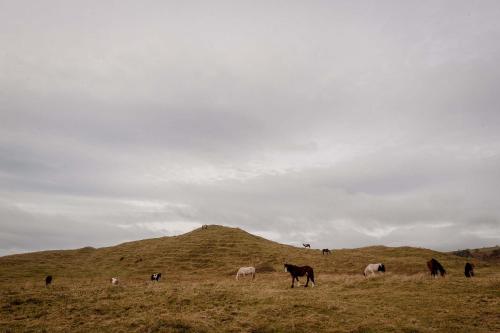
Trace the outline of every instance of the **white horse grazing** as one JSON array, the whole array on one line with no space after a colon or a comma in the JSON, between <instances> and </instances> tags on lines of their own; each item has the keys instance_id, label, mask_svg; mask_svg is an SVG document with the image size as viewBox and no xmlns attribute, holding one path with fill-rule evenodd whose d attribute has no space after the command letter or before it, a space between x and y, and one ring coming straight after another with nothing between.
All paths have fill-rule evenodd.
<instances>
[{"instance_id":1,"label":"white horse grazing","mask_svg":"<svg viewBox=\"0 0 500 333\"><path fill-rule=\"evenodd\" d=\"M119 283L119 279L116 277L112 277L111 280L111 284L114 285L118 285Z\"/></svg>"},{"instance_id":2,"label":"white horse grazing","mask_svg":"<svg viewBox=\"0 0 500 333\"><path fill-rule=\"evenodd\" d=\"M252 275L252 279L256 278L255 277L255 273L256 271L254 267L240 267L236 275L236 279L238 280L240 275L241 276Z\"/></svg>"},{"instance_id":3,"label":"white horse grazing","mask_svg":"<svg viewBox=\"0 0 500 333\"><path fill-rule=\"evenodd\" d=\"M375 264L368 264L365 269L364 272L364 276L366 276L370 273L375 276L375 272L384 272L385 274L385 265L382 263L377 263Z\"/></svg>"}]
</instances>

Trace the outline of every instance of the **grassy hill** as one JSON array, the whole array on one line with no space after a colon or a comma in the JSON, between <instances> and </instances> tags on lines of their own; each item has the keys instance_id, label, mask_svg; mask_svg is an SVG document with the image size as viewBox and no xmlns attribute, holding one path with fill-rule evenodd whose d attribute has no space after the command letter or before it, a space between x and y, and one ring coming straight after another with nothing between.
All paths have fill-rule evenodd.
<instances>
[{"instance_id":1,"label":"grassy hill","mask_svg":"<svg viewBox=\"0 0 500 333\"><path fill-rule=\"evenodd\" d=\"M322 255L320 250L304 249L276 243L235 228L208 226L179 236L142 240L99 249L87 248L63 251L48 251L0 257L0 331L64 331L139 332L300 332L308 330L312 332L371 332L384 331L401 332L468 331L487 332L500 331L500 268L498 264L475 259L477 277L471 280L463 278L463 267L467 259L455 255L418 248L405 247L391 248L380 246L352 249L334 250L331 255ZM306 264L315 268L317 288L290 288L290 276L282 271L284 261L300 265ZM432 257L438 259L450 273L445 279L430 279L425 262ZM384 276L365 279L362 272L367 263L384 262L388 271ZM235 281L234 275L238 267L252 265L258 269L256 280ZM152 272L162 272L165 279L154 285L148 279ZM44 288L44 277L49 274L54 276L53 287ZM110 286L109 278L116 275L121 281L120 286Z\"/></svg>"}]
</instances>

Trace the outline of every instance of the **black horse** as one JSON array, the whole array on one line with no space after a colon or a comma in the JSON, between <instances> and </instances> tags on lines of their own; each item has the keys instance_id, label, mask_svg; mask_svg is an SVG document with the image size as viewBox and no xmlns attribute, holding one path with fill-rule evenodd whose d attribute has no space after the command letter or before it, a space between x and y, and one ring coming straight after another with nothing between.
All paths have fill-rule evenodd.
<instances>
[{"instance_id":1,"label":"black horse","mask_svg":"<svg viewBox=\"0 0 500 333\"><path fill-rule=\"evenodd\" d=\"M301 277L305 275L307 278L306 285L305 283L304 287L308 287L309 280L311 280L312 285L314 288L315 283L314 279L314 275L313 268L309 266L297 266L290 264L284 264L284 266L285 272L289 272L291 275L292 279L292 283L291 288L295 287L294 286L294 282L295 280L299 281L297 277Z\"/></svg>"},{"instance_id":2,"label":"black horse","mask_svg":"<svg viewBox=\"0 0 500 333\"><path fill-rule=\"evenodd\" d=\"M327 254L331 254L331 251L328 249L323 249L322 252L323 255Z\"/></svg>"},{"instance_id":3,"label":"black horse","mask_svg":"<svg viewBox=\"0 0 500 333\"><path fill-rule=\"evenodd\" d=\"M436 277L438 276L438 272L440 273L442 277L444 277L446 273L446 271L443 267L438 261L433 258L431 260L427 262L428 269L430 270L431 274L432 277Z\"/></svg>"},{"instance_id":4,"label":"black horse","mask_svg":"<svg viewBox=\"0 0 500 333\"><path fill-rule=\"evenodd\" d=\"M473 277L474 275L474 264L468 263L466 263L464 273L467 278Z\"/></svg>"},{"instance_id":5,"label":"black horse","mask_svg":"<svg viewBox=\"0 0 500 333\"><path fill-rule=\"evenodd\" d=\"M304 243L302 244L304 248L311 248L310 244L306 243Z\"/></svg>"},{"instance_id":6,"label":"black horse","mask_svg":"<svg viewBox=\"0 0 500 333\"><path fill-rule=\"evenodd\" d=\"M53 277L51 275L47 275L49 276L46 276L45 281L45 286L47 287L52 283Z\"/></svg>"}]
</instances>

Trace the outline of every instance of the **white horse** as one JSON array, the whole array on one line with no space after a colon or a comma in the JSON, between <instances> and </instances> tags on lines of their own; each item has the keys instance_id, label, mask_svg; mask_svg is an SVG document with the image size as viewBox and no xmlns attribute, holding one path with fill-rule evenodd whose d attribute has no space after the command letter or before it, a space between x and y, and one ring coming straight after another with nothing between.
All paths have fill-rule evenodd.
<instances>
[{"instance_id":1,"label":"white horse","mask_svg":"<svg viewBox=\"0 0 500 333\"><path fill-rule=\"evenodd\" d=\"M255 271L256 273L255 267L240 267L236 275L236 279L238 280L240 275L241 276L252 275L252 279L256 278L255 277Z\"/></svg>"},{"instance_id":2,"label":"white horse","mask_svg":"<svg viewBox=\"0 0 500 333\"><path fill-rule=\"evenodd\" d=\"M112 277L111 280L111 284L114 285L118 285L119 283L119 279L116 277Z\"/></svg>"},{"instance_id":3,"label":"white horse","mask_svg":"<svg viewBox=\"0 0 500 333\"><path fill-rule=\"evenodd\" d=\"M368 264L365 269L364 272L364 276L366 276L371 273L373 275L375 275L375 272L384 272L385 274L385 265L382 263L378 263L374 264Z\"/></svg>"}]
</instances>

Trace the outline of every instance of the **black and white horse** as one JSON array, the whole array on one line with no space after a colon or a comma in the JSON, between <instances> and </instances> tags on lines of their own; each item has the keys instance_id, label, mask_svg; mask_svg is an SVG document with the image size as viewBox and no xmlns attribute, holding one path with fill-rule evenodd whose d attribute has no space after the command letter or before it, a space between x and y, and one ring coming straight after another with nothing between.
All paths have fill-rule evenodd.
<instances>
[{"instance_id":1,"label":"black and white horse","mask_svg":"<svg viewBox=\"0 0 500 333\"><path fill-rule=\"evenodd\" d=\"M201 229L203 230L204 229L208 229L208 225L204 224L205 225L202 225Z\"/></svg>"},{"instance_id":2,"label":"black and white horse","mask_svg":"<svg viewBox=\"0 0 500 333\"><path fill-rule=\"evenodd\" d=\"M161 273L155 273L151 275L151 281L155 282L153 281L159 282L161 278Z\"/></svg>"},{"instance_id":3,"label":"black and white horse","mask_svg":"<svg viewBox=\"0 0 500 333\"><path fill-rule=\"evenodd\" d=\"M368 274L376 275L375 274L375 272L380 272L385 273L386 269L385 270L385 265L382 263L378 263L374 264L368 264L365 269L364 272L364 276L368 276Z\"/></svg>"},{"instance_id":4,"label":"black and white horse","mask_svg":"<svg viewBox=\"0 0 500 333\"><path fill-rule=\"evenodd\" d=\"M304 287L308 287L309 280L311 280L312 286L313 288L315 285L313 268L309 266L297 266L290 264L284 264L284 271L290 273L292 278L292 283L291 288L294 288L294 282L295 280L299 281L297 277L301 277L305 275L307 278L306 285L305 283Z\"/></svg>"},{"instance_id":5,"label":"black and white horse","mask_svg":"<svg viewBox=\"0 0 500 333\"><path fill-rule=\"evenodd\" d=\"M467 278L473 277L474 275L474 264L468 263L465 264L464 273Z\"/></svg>"},{"instance_id":6,"label":"black and white horse","mask_svg":"<svg viewBox=\"0 0 500 333\"><path fill-rule=\"evenodd\" d=\"M327 254L331 254L331 251L328 249L322 249L322 253L323 255Z\"/></svg>"},{"instance_id":7,"label":"black and white horse","mask_svg":"<svg viewBox=\"0 0 500 333\"><path fill-rule=\"evenodd\" d=\"M437 277L439 272L440 275L441 274L442 277L444 277L446 273L446 271L444 268L438 261L433 258L431 260L427 262L427 266L430 272L432 277Z\"/></svg>"},{"instance_id":8,"label":"black and white horse","mask_svg":"<svg viewBox=\"0 0 500 333\"><path fill-rule=\"evenodd\" d=\"M311 248L310 244L308 243L304 243L302 244L304 248Z\"/></svg>"},{"instance_id":9,"label":"black and white horse","mask_svg":"<svg viewBox=\"0 0 500 333\"><path fill-rule=\"evenodd\" d=\"M49 276L46 276L45 281L45 286L47 287L52 283L53 277L51 275L47 275Z\"/></svg>"}]
</instances>

